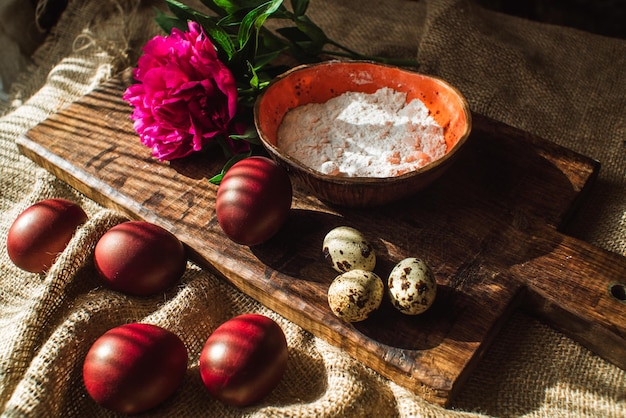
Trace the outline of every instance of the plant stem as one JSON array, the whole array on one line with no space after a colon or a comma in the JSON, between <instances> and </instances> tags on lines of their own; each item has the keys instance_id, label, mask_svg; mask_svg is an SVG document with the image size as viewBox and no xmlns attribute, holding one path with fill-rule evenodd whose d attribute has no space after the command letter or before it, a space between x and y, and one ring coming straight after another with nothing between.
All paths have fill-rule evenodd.
<instances>
[{"instance_id":1,"label":"plant stem","mask_svg":"<svg viewBox=\"0 0 626 418\"><path fill-rule=\"evenodd\" d=\"M369 60L387 64L408 67L417 67L418 64L416 60L410 59L396 58L373 56L367 56L357 52L335 41L328 39L328 44L332 45L346 52L334 51L322 51L323 54L341 57L345 57L355 59Z\"/></svg>"}]
</instances>

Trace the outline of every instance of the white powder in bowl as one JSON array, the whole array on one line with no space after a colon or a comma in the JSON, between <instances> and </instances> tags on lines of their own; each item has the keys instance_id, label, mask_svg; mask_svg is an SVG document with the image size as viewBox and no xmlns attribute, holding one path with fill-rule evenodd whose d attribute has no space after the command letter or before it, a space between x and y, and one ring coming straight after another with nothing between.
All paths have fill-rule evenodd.
<instances>
[{"instance_id":1,"label":"white powder in bowl","mask_svg":"<svg viewBox=\"0 0 626 418\"><path fill-rule=\"evenodd\" d=\"M443 156L447 151L442 128L429 114L428 108L418 98L406 103L406 94L384 87L372 94L356 92L347 92L324 103L302 105L287 112L277 132L277 146L284 152L311 168L326 174L353 177L388 177L397 176L419 168Z\"/></svg>"}]
</instances>

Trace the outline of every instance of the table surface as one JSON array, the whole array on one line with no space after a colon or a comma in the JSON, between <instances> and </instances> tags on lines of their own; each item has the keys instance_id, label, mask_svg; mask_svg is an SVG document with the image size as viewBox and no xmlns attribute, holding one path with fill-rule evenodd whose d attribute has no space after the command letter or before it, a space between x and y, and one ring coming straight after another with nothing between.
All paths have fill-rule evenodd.
<instances>
[{"instance_id":1,"label":"table surface","mask_svg":"<svg viewBox=\"0 0 626 418\"><path fill-rule=\"evenodd\" d=\"M130 108L120 97L129 80L127 74L108 83L29 131L18 142L21 152L97 202L125 213L130 217L156 223L178 236L186 245L192 258L252 297L307 330L341 348L381 374L439 404L448 405L512 311L522 305L543 316L545 320L621 367L626 369L626 304L619 298L620 280L626 276L626 259L557 232L575 210L596 177L599 163L537 137L474 114L474 128L466 149L453 168L429 188L401 202L374 209L349 209L326 205L296 185L290 217L279 233L267 243L253 247L240 246L224 237L213 212L217 187L206 180L221 169L224 159L203 154L168 163L156 162L139 142L129 118ZM331 314L326 298L328 286L337 274L327 265L320 251L324 234L337 225L350 225L360 230L373 243L378 260L375 272L385 278L395 263L406 257L421 257L432 267L438 282L438 297L429 311L416 317L402 315L385 299L380 309L366 321L348 325Z\"/></svg>"}]
</instances>

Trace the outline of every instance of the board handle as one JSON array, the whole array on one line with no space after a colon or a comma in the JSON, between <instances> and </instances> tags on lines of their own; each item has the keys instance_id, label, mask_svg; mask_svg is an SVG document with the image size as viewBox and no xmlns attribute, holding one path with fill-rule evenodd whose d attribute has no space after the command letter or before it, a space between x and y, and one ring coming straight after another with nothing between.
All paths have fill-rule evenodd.
<instances>
[{"instance_id":1,"label":"board handle","mask_svg":"<svg viewBox=\"0 0 626 418\"><path fill-rule=\"evenodd\" d=\"M560 233L550 228L546 228L551 232L535 235L532 240L540 255L511 268L525 281L529 292L525 305L534 313L538 314L546 322L620 368L626 370L626 257L602 249Z\"/></svg>"}]
</instances>

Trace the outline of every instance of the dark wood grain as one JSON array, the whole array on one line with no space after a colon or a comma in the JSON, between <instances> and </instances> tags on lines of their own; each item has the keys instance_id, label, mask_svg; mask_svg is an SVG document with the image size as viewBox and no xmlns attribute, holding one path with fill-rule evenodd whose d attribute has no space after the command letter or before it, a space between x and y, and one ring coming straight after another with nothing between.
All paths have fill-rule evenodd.
<instances>
[{"instance_id":1,"label":"dark wood grain","mask_svg":"<svg viewBox=\"0 0 626 418\"><path fill-rule=\"evenodd\" d=\"M77 189L106 206L125 212L129 217L154 222L173 232L186 244L194 260L212 270L245 293L318 336L339 347L383 375L437 403L448 404L514 309L522 304L618 366L626 369L626 304L612 286L622 286L626 280L626 259L557 232L574 210L600 170L597 162L511 127L474 115L474 130L458 163L431 187L399 203L376 209L346 209L326 205L297 188L290 218L278 234L267 243L251 248L228 241L215 221L214 202L217 188L206 180L219 171L224 161L210 152L169 163L156 162L133 131L128 105L120 97L129 80L122 75L27 132L17 143L23 153ZM326 291L335 274L324 262L320 247L325 233L337 225L350 225L362 231L373 242L379 260L375 271L384 278L399 259L415 256L424 258L434 270L439 288L437 300L428 312L415 318L401 315L385 300L380 310L363 323L346 324L334 317L327 306Z\"/></svg>"}]
</instances>

